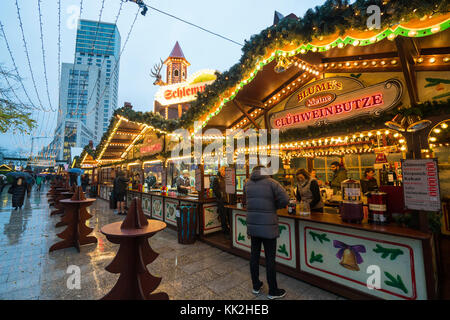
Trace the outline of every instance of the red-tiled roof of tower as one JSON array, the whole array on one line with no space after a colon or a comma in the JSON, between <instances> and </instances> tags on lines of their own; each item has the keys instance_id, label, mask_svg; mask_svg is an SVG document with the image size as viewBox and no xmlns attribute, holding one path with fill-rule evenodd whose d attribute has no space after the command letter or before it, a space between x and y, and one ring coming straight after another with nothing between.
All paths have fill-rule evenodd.
<instances>
[{"instance_id":1,"label":"red-tiled roof of tower","mask_svg":"<svg viewBox=\"0 0 450 320\"><path fill-rule=\"evenodd\" d=\"M164 62L165 64L169 59L174 58L183 59L189 64L183 53L183 52L178 42L179 41L177 41L171 52L169 56Z\"/></svg>"}]
</instances>

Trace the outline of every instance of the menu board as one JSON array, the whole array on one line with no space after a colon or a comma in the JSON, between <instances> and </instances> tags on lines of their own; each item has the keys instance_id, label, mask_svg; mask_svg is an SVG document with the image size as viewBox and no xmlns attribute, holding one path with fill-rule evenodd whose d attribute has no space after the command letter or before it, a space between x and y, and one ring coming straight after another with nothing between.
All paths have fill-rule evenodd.
<instances>
[{"instance_id":1,"label":"menu board","mask_svg":"<svg viewBox=\"0 0 450 320\"><path fill-rule=\"evenodd\" d=\"M225 187L226 193L231 194L235 194L236 192L236 173L234 168L229 167L225 169Z\"/></svg>"},{"instance_id":2,"label":"menu board","mask_svg":"<svg viewBox=\"0 0 450 320\"><path fill-rule=\"evenodd\" d=\"M405 207L412 210L435 211L441 211L438 171L438 166L437 159L410 159L408 160L402 160L402 172Z\"/></svg>"}]
</instances>

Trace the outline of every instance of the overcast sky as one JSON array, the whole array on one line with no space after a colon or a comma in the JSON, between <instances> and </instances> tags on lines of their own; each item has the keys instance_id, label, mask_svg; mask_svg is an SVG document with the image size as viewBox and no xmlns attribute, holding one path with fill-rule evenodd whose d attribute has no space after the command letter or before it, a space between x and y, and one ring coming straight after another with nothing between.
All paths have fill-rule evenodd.
<instances>
[{"instance_id":1,"label":"overcast sky","mask_svg":"<svg viewBox=\"0 0 450 320\"><path fill-rule=\"evenodd\" d=\"M154 64L167 57L177 40L190 64L189 74L202 69L226 70L238 61L241 55L241 47L237 45L150 9L145 17L139 14L135 25L120 61L118 106L122 106L125 101L131 102L137 111L152 111L154 95L158 88L152 85L153 80L149 75L151 69ZM308 8L322 4L324 0L299 1L295 0L270 1L266 0L231 0L223 1L201 0L180 0L144 1L150 5L241 43L255 34L272 24L275 9L284 15L291 13L302 16ZM48 107L40 38L38 8L38 0L18 0L32 68L36 82L38 94L44 106ZM56 110L58 101L58 0L41 0L44 42L51 105ZM20 30L15 0L0 0L0 20L3 25L20 74L24 79L25 87L34 104L38 106L38 100L33 86ZM61 0L61 62L73 62L76 31L74 24L77 9L80 4L80 0ZM36 112L32 117L38 121L39 126L32 135L38 137L45 136L50 138L34 140L34 153L40 151L41 147L48 144L53 136L56 123L56 112ZM118 26L123 46L137 10L137 4L129 2L124 4L118 22ZM0 134L1 147L11 149L20 148L29 152L31 145L30 136L6 134ZM102 0L84 0L81 18L98 21ZM120 0L105 0L102 22L114 22L120 6ZM4 41L0 37L0 63L7 69L12 69L12 63ZM19 87L16 91L23 102L27 101L24 92Z\"/></svg>"}]
</instances>

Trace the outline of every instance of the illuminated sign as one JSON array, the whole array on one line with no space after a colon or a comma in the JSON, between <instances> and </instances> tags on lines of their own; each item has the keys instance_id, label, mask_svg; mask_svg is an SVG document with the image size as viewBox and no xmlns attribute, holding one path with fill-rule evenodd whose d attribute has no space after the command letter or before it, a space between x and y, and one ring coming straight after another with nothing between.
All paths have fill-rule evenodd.
<instances>
[{"instance_id":1,"label":"illuminated sign","mask_svg":"<svg viewBox=\"0 0 450 320\"><path fill-rule=\"evenodd\" d=\"M215 70L202 70L197 72L192 75L184 82L165 86L161 86L155 96L156 101L163 106L189 102L195 100L197 96L197 93L205 91L206 86L214 82L216 78Z\"/></svg>"},{"instance_id":2,"label":"illuminated sign","mask_svg":"<svg viewBox=\"0 0 450 320\"><path fill-rule=\"evenodd\" d=\"M159 137L155 134L148 134L150 135L146 135L144 139L143 144L139 145L136 145L137 150L138 150L140 155L144 155L147 156L159 153L163 151L164 145L164 137Z\"/></svg>"},{"instance_id":3,"label":"illuminated sign","mask_svg":"<svg viewBox=\"0 0 450 320\"><path fill-rule=\"evenodd\" d=\"M271 115L270 120L271 127L282 130L325 124L359 116L372 114L376 115L395 106L400 100L402 93L402 85L400 81L395 79L390 79L381 83L366 87L358 80L350 78L336 77L317 81L303 88L301 88L288 99L285 105L285 110Z\"/></svg>"}]
</instances>

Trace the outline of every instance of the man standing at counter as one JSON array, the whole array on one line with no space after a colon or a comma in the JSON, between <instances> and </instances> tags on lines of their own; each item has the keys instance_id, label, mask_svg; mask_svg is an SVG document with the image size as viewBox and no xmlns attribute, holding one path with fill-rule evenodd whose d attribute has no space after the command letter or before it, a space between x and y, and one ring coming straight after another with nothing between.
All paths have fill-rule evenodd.
<instances>
[{"instance_id":1,"label":"man standing at counter","mask_svg":"<svg viewBox=\"0 0 450 320\"><path fill-rule=\"evenodd\" d=\"M289 201L289 196L283 187L275 180L264 174L263 166L256 166L252 171L251 177L246 183L244 187L244 194L246 194L247 212L247 233L251 238L251 252L250 269L253 286L253 293L258 295L263 284L259 279L259 262L261 250L261 243L264 247L266 260L266 272L269 289L268 299L272 299L283 298L286 294L286 290L278 288L276 278L276 268L275 259L277 244L277 239L279 236L277 209L285 208Z\"/></svg>"},{"instance_id":2,"label":"man standing at counter","mask_svg":"<svg viewBox=\"0 0 450 320\"><path fill-rule=\"evenodd\" d=\"M187 170L183 170L183 176L178 177L177 180L177 190L179 193L188 194L190 190L191 186L190 181L189 171Z\"/></svg>"},{"instance_id":3,"label":"man standing at counter","mask_svg":"<svg viewBox=\"0 0 450 320\"><path fill-rule=\"evenodd\" d=\"M330 167L331 169L334 173L333 177L330 183L331 188L333 189L333 193L336 194L341 188L341 183L345 180L347 179L347 172L343 166L342 168L338 161L334 161L336 162L332 162Z\"/></svg>"},{"instance_id":4,"label":"man standing at counter","mask_svg":"<svg viewBox=\"0 0 450 320\"><path fill-rule=\"evenodd\" d=\"M212 188L218 204L218 211L223 231L228 239L230 236L229 220L228 215L224 206L227 204L227 195L225 189L225 166L221 166L219 170L218 174L213 180L212 184Z\"/></svg>"}]
</instances>

